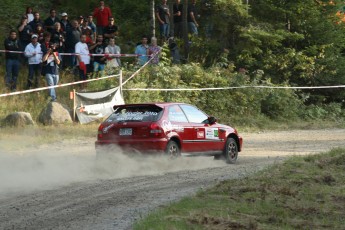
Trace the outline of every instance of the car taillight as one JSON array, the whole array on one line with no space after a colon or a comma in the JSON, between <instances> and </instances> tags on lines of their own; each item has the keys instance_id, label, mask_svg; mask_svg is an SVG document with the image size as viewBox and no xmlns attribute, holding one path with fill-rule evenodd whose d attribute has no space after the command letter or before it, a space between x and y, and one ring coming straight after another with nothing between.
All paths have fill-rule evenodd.
<instances>
[{"instance_id":1,"label":"car taillight","mask_svg":"<svg viewBox=\"0 0 345 230\"><path fill-rule=\"evenodd\" d=\"M98 139L99 139L103 138L103 130L104 126L105 125L101 124L98 129L98 136L97 134Z\"/></svg>"},{"instance_id":2,"label":"car taillight","mask_svg":"<svg viewBox=\"0 0 345 230\"><path fill-rule=\"evenodd\" d=\"M156 137L158 137L162 135L163 134L163 130L158 124L154 123L153 122L150 126L150 135Z\"/></svg>"}]
</instances>

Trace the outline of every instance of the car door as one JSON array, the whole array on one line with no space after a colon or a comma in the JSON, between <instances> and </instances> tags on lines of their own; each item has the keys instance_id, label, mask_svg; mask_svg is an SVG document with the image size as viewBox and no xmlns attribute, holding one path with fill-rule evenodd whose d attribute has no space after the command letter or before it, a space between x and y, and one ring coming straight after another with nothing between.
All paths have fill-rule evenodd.
<instances>
[{"instance_id":1,"label":"car door","mask_svg":"<svg viewBox=\"0 0 345 230\"><path fill-rule=\"evenodd\" d=\"M168 107L168 119L165 121L163 121L163 125L165 129L169 130L171 132L175 133L180 137L181 141L181 151L186 153L194 151L193 150L193 142L189 141L194 139L194 130L191 124L189 123L187 118L182 110L179 106L180 105L172 105Z\"/></svg>"},{"instance_id":2,"label":"car door","mask_svg":"<svg viewBox=\"0 0 345 230\"><path fill-rule=\"evenodd\" d=\"M208 124L208 116L203 112L197 108L193 106L189 105L180 105L192 127L192 139L190 140L193 144L192 148L194 152L199 152L201 153L217 151L221 150L222 146L222 140L219 134L219 128L217 124L212 125Z\"/></svg>"}]
</instances>

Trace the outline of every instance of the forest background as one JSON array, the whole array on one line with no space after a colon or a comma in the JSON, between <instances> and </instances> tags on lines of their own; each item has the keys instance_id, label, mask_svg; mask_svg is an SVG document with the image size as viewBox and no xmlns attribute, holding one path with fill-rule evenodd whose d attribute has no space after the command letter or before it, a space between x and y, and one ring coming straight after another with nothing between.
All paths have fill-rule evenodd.
<instances>
[{"instance_id":1,"label":"forest background","mask_svg":"<svg viewBox=\"0 0 345 230\"><path fill-rule=\"evenodd\" d=\"M135 78L127 83L124 88L197 88L220 87L259 86L327 86L345 85L345 24L343 8L343 1L311 0L205 0L197 2L199 30L200 36L190 37L188 58L182 58L181 64L172 64L169 46L161 44L164 48L160 65L147 67ZM345 89L340 87L327 89L276 89L246 88L212 91L179 91L175 92L157 91L123 91L126 103L157 101L179 101L194 104L211 114L215 115L224 123L246 126L258 127L271 124L283 126L302 121L320 124L332 123L344 127L345 101ZM136 45L143 34L152 36L152 0L132 0L130 1L105 1L112 11L120 31L117 43L121 48L123 53L133 53ZM48 18L50 8L55 8L58 13L67 12L70 20L82 15L89 15L98 4L99 0L66 0L36 1L4 0L0 12L0 36L3 41L12 28L16 28L27 6L33 7L35 11L39 11L42 19ZM20 111L30 112L36 120L44 104L49 102L46 90L38 93L11 96L0 98L0 119L13 112ZM133 58L124 58L122 68L125 76L129 76L138 69ZM74 87L57 88L59 101L71 107L69 93ZM107 80L88 84L89 90L100 90L115 86L117 82ZM184 39L175 39L182 57L187 57ZM19 78L19 88L26 84L27 68L23 65ZM71 82L76 80L72 74L66 72L61 74L61 83ZM5 77L4 54L0 59L0 75ZM4 81L1 79L0 94L5 92ZM159 34L158 27L154 33ZM181 0L181 4L189 1ZM155 1L156 6L161 1Z\"/></svg>"}]
</instances>

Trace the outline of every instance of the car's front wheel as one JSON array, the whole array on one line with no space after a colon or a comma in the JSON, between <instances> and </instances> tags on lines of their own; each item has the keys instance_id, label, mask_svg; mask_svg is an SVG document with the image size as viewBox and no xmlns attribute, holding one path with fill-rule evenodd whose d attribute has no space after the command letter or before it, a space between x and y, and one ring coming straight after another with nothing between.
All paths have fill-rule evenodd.
<instances>
[{"instance_id":1,"label":"car's front wheel","mask_svg":"<svg viewBox=\"0 0 345 230\"><path fill-rule=\"evenodd\" d=\"M236 162L238 155L238 147L236 142L235 139L230 137L230 138L227 139L226 145L224 151L224 155L225 159L228 164L232 164L236 163Z\"/></svg>"},{"instance_id":2,"label":"car's front wheel","mask_svg":"<svg viewBox=\"0 0 345 230\"><path fill-rule=\"evenodd\" d=\"M169 158L176 158L180 156L181 154L180 148L178 144L174 141L169 141L166 148L165 153Z\"/></svg>"}]
</instances>

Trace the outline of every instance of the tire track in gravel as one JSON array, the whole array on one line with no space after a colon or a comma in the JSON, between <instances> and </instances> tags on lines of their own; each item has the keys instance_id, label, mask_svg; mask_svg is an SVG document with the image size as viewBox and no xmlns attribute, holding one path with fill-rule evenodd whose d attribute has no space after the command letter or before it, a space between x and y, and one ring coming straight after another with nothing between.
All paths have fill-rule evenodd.
<instances>
[{"instance_id":1,"label":"tire track in gravel","mask_svg":"<svg viewBox=\"0 0 345 230\"><path fill-rule=\"evenodd\" d=\"M0 229L130 229L134 221L144 216L154 209L193 194L199 190L212 186L223 180L245 177L272 164L281 162L288 156L315 153L329 150L333 147L345 147L345 130L337 129L329 130L314 130L250 133L243 134L244 140L244 151L240 154L237 165L227 165L221 161L215 161L209 157L182 158L174 161L159 157L131 158L120 153L113 159L95 167L92 140L76 140L58 143L53 145L30 148L25 147L11 152L8 147L5 152L0 151Z\"/></svg>"}]
</instances>

